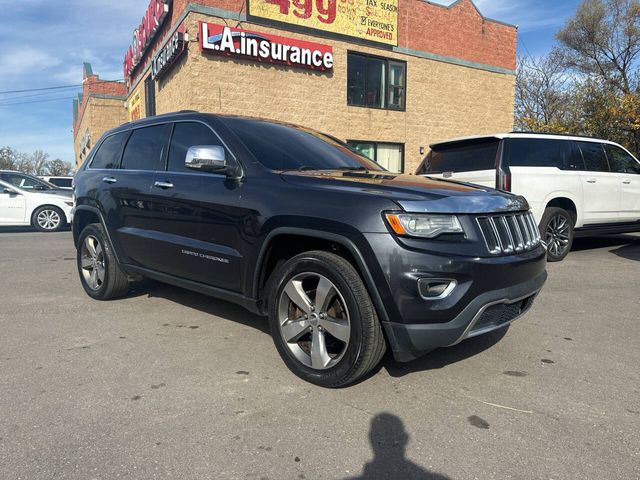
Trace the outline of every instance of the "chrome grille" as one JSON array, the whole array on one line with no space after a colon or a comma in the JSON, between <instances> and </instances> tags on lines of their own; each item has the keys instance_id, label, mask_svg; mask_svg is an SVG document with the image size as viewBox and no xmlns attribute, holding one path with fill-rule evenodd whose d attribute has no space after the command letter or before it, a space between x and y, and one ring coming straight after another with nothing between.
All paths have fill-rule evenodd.
<instances>
[{"instance_id":1,"label":"chrome grille","mask_svg":"<svg viewBox=\"0 0 640 480\"><path fill-rule=\"evenodd\" d=\"M530 212L525 213L508 214L478 217L477 221L490 254L495 255L520 253L532 250L538 247L541 243L541 237L537 226L533 216Z\"/></svg>"}]
</instances>

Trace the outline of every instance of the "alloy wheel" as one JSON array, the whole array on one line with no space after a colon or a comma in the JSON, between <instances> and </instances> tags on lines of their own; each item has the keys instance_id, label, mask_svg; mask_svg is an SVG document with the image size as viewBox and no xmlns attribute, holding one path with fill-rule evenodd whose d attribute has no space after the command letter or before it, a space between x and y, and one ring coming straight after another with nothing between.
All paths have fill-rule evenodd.
<instances>
[{"instance_id":1,"label":"alloy wheel","mask_svg":"<svg viewBox=\"0 0 640 480\"><path fill-rule=\"evenodd\" d=\"M550 253L555 256L561 256L570 246L571 225L569 219L563 215L555 215L548 222L545 234L545 239Z\"/></svg>"},{"instance_id":2,"label":"alloy wheel","mask_svg":"<svg viewBox=\"0 0 640 480\"><path fill-rule=\"evenodd\" d=\"M101 245L97 238L93 236L87 236L83 243L81 251L81 269L85 283L93 290L99 290L105 279L105 266L104 253Z\"/></svg>"},{"instance_id":3,"label":"alloy wheel","mask_svg":"<svg viewBox=\"0 0 640 480\"><path fill-rule=\"evenodd\" d=\"M37 222L40 227L45 230L55 230L60 224L61 218L58 212L54 210L47 210L49 209L40 211L37 217Z\"/></svg>"},{"instance_id":4,"label":"alloy wheel","mask_svg":"<svg viewBox=\"0 0 640 480\"><path fill-rule=\"evenodd\" d=\"M350 341L351 333L351 323L345 300L334 283L320 273L301 273L288 281L280 296L278 308L278 321L280 334L292 354L304 365L315 370L327 370L337 365L344 356Z\"/></svg>"}]
</instances>

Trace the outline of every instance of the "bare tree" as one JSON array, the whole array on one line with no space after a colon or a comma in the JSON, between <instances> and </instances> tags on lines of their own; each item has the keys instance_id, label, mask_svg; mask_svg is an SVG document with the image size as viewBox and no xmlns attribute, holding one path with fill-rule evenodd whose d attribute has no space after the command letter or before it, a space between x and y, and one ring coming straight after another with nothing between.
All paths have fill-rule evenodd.
<instances>
[{"instance_id":1,"label":"bare tree","mask_svg":"<svg viewBox=\"0 0 640 480\"><path fill-rule=\"evenodd\" d=\"M15 170L26 173L32 174L34 171L32 159L31 155L23 153L16 153Z\"/></svg>"},{"instance_id":2,"label":"bare tree","mask_svg":"<svg viewBox=\"0 0 640 480\"><path fill-rule=\"evenodd\" d=\"M573 80L566 70L564 54L559 50L555 49L542 58L524 57L520 58L517 69L515 106L516 126L517 130L536 131L567 132L573 128L574 105L571 88Z\"/></svg>"},{"instance_id":3,"label":"bare tree","mask_svg":"<svg viewBox=\"0 0 640 480\"><path fill-rule=\"evenodd\" d=\"M16 166L16 151L9 147L0 148L0 170L4 169L5 170L15 170Z\"/></svg>"},{"instance_id":4,"label":"bare tree","mask_svg":"<svg viewBox=\"0 0 640 480\"><path fill-rule=\"evenodd\" d=\"M565 49L567 65L588 76L598 78L625 94L636 93L638 85L637 70L637 61L640 54L640 0L583 0L575 14L556 35Z\"/></svg>"},{"instance_id":5,"label":"bare tree","mask_svg":"<svg viewBox=\"0 0 640 480\"><path fill-rule=\"evenodd\" d=\"M47 174L47 165L49 161L49 155L41 150L36 150L31 156L32 174L39 176Z\"/></svg>"},{"instance_id":6,"label":"bare tree","mask_svg":"<svg viewBox=\"0 0 640 480\"><path fill-rule=\"evenodd\" d=\"M56 159L47 163L47 168L49 176L66 176L70 175L74 168L71 164L60 159Z\"/></svg>"}]
</instances>

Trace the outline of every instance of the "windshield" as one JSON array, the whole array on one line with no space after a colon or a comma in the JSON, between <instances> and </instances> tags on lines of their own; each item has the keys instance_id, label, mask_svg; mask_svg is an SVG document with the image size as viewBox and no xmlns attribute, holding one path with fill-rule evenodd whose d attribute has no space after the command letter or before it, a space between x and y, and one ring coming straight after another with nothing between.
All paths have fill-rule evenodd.
<instances>
[{"instance_id":1,"label":"windshield","mask_svg":"<svg viewBox=\"0 0 640 480\"><path fill-rule=\"evenodd\" d=\"M25 190L32 191L39 191L54 190L58 188L55 185L27 174L15 173L5 173L0 176L4 181L15 187Z\"/></svg>"},{"instance_id":2,"label":"windshield","mask_svg":"<svg viewBox=\"0 0 640 480\"><path fill-rule=\"evenodd\" d=\"M278 171L293 170L361 170L384 171L381 166L358 153L346 144L330 136L308 129L263 121L250 119L227 117L225 123L240 139L262 165L269 169Z\"/></svg>"},{"instance_id":3,"label":"windshield","mask_svg":"<svg viewBox=\"0 0 640 480\"><path fill-rule=\"evenodd\" d=\"M418 175L433 174L438 174L448 172L463 172L487 170L492 170L496 168L496 163L499 144L499 139L490 139L459 144L453 143L434 147L424 161L417 173Z\"/></svg>"}]
</instances>

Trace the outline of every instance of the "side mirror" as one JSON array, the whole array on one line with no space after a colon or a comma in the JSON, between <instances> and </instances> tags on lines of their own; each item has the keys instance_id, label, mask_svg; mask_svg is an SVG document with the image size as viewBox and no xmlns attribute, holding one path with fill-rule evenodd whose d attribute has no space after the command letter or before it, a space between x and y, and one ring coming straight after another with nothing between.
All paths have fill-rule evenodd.
<instances>
[{"instance_id":1,"label":"side mirror","mask_svg":"<svg viewBox=\"0 0 640 480\"><path fill-rule=\"evenodd\" d=\"M4 187L2 191L2 193L12 195L18 195L18 192L10 188L6 187Z\"/></svg>"},{"instance_id":2,"label":"side mirror","mask_svg":"<svg viewBox=\"0 0 640 480\"><path fill-rule=\"evenodd\" d=\"M185 164L186 168L203 171L221 173L227 169L226 155L223 147L219 146L193 146L189 148L186 157Z\"/></svg>"}]
</instances>

